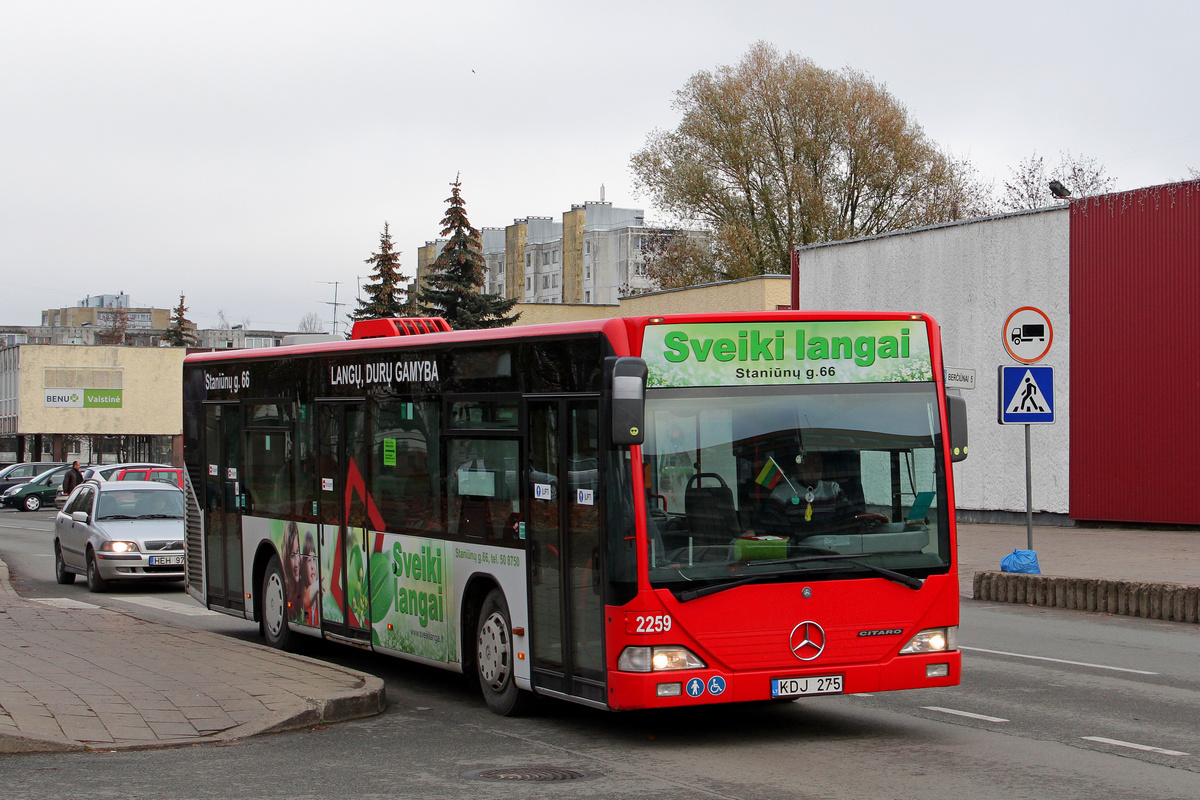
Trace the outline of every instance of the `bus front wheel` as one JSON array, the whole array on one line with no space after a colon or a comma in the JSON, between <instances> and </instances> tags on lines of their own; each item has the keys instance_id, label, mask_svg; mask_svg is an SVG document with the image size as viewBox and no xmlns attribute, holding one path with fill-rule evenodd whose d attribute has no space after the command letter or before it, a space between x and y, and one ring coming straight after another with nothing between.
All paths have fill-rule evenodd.
<instances>
[{"instance_id":1,"label":"bus front wheel","mask_svg":"<svg viewBox=\"0 0 1200 800\"><path fill-rule=\"evenodd\" d=\"M487 704L493 712L507 716L518 715L526 711L531 701L530 694L517 688L515 682L514 669L516 656L512 636L511 618L504 594L499 588L493 588L486 596L480 610L476 639L476 669L481 690Z\"/></svg>"}]
</instances>

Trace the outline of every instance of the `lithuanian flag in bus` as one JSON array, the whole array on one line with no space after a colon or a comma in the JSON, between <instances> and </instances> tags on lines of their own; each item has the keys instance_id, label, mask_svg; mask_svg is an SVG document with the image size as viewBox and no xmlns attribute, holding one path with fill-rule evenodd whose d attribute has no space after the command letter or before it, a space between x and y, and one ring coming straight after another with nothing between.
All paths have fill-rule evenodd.
<instances>
[{"instance_id":1,"label":"lithuanian flag in bus","mask_svg":"<svg viewBox=\"0 0 1200 800\"><path fill-rule=\"evenodd\" d=\"M768 489L773 489L777 484L782 476L782 471L773 458L769 456L766 463L754 481Z\"/></svg>"}]
</instances>

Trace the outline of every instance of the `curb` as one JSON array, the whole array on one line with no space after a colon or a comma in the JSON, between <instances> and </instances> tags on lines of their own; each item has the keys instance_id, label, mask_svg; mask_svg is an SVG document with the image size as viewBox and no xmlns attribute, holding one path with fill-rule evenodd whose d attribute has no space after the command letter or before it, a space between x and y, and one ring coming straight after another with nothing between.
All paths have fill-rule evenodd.
<instances>
[{"instance_id":1,"label":"curb","mask_svg":"<svg viewBox=\"0 0 1200 800\"><path fill-rule=\"evenodd\" d=\"M1159 620L1190 623L1200 622L1200 587L1164 582L1150 582L1010 573L995 571L975 572L973 583L973 597L977 600L1097 612Z\"/></svg>"}]
</instances>

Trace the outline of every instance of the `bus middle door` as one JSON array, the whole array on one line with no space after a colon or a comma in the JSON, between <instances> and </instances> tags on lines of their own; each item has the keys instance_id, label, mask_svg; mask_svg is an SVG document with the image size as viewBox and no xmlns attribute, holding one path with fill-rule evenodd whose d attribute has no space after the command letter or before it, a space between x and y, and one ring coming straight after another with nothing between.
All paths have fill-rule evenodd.
<instances>
[{"instance_id":1,"label":"bus middle door","mask_svg":"<svg viewBox=\"0 0 1200 800\"><path fill-rule=\"evenodd\" d=\"M368 544L365 457L365 409L362 401L317 401L318 423L318 498L320 531L318 549L320 584L320 627L327 634L355 641L370 641L367 548Z\"/></svg>"},{"instance_id":2,"label":"bus middle door","mask_svg":"<svg viewBox=\"0 0 1200 800\"><path fill-rule=\"evenodd\" d=\"M602 704L606 703L599 510L602 506L598 478L598 399L530 399L527 404L529 470L527 492L532 648L532 680L536 688Z\"/></svg>"},{"instance_id":3,"label":"bus middle door","mask_svg":"<svg viewBox=\"0 0 1200 800\"><path fill-rule=\"evenodd\" d=\"M205 545L204 550L206 595L209 606L240 610L245 608L243 584L242 534L241 515L243 510L241 408L237 402L205 403L205 480L204 487Z\"/></svg>"}]
</instances>

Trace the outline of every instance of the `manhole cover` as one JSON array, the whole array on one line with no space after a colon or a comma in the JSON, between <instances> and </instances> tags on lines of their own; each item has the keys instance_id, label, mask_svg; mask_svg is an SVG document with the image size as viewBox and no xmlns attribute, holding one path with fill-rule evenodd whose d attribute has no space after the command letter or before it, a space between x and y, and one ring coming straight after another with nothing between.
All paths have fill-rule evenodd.
<instances>
[{"instance_id":1,"label":"manhole cover","mask_svg":"<svg viewBox=\"0 0 1200 800\"><path fill-rule=\"evenodd\" d=\"M591 777L594 773L589 772L551 767L519 767L497 768L471 771L463 774L467 778L490 781L555 782L567 781Z\"/></svg>"}]
</instances>

